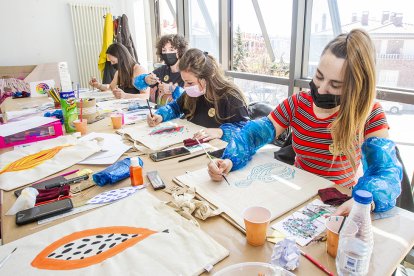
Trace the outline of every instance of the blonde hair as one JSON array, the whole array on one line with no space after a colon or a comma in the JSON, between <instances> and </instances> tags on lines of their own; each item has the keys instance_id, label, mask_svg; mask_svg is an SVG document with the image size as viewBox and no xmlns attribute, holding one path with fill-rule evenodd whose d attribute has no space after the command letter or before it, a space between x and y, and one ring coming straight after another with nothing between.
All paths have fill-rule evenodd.
<instances>
[{"instance_id":1,"label":"blonde hair","mask_svg":"<svg viewBox=\"0 0 414 276\"><path fill-rule=\"evenodd\" d=\"M341 102L337 117L330 126L333 139L332 151L334 158L342 153L347 157L354 171L356 171L356 147L362 144L364 137L364 127L368 116L372 108L373 103L376 96L375 52L374 46L368 34L364 30L356 29L346 34L341 34L329 43L325 48L322 54L329 51L338 58L345 59L342 71L343 77L343 83L341 97Z\"/></svg>"},{"instance_id":2,"label":"blonde hair","mask_svg":"<svg viewBox=\"0 0 414 276\"><path fill-rule=\"evenodd\" d=\"M226 78L223 71L214 57L205 52L195 48L193 48L186 51L179 61L179 71L187 71L193 73L198 80L204 79L206 83L206 93L204 95L208 102L213 103L216 111L214 119L219 123L221 123L232 116L223 119L219 113L219 101L224 97L229 95L229 94L239 99L247 106L247 102L243 94L235 84ZM190 111L186 116L187 119L191 119L194 115L196 107L197 98L193 98L185 95L184 102L184 108Z\"/></svg>"}]
</instances>

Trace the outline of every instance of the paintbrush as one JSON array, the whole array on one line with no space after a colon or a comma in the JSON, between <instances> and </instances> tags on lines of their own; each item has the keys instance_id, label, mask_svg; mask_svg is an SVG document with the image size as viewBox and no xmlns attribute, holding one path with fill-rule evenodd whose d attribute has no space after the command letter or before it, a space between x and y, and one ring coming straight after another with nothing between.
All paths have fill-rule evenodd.
<instances>
[{"instance_id":1,"label":"paintbrush","mask_svg":"<svg viewBox=\"0 0 414 276\"><path fill-rule=\"evenodd\" d=\"M148 108L150 113L151 119L153 117L152 110L151 112L151 107L148 99L146 100L147 102Z\"/></svg>"},{"instance_id":2,"label":"paintbrush","mask_svg":"<svg viewBox=\"0 0 414 276\"><path fill-rule=\"evenodd\" d=\"M215 163L210 155L206 150L204 147L196 137L195 139L197 142L201 147L207 156L213 164L218 171L220 170L216 163ZM229 186L230 186L230 183L229 182L223 173L221 174L222 176Z\"/></svg>"},{"instance_id":3,"label":"paintbrush","mask_svg":"<svg viewBox=\"0 0 414 276\"><path fill-rule=\"evenodd\" d=\"M11 256L17 249L17 246L15 249L0 261L0 268L2 267Z\"/></svg>"}]
</instances>

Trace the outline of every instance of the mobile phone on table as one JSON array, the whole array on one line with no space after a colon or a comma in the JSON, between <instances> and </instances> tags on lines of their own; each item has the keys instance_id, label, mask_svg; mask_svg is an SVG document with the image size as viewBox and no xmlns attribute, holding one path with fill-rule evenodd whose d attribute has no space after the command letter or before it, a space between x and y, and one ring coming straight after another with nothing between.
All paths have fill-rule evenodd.
<instances>
[{"instance_id":1,"label":"mobile phone on table","mask_svg":"<svg viewBox=\"0 0 414 276\"><path fill-rule=\"evenodd\" d=\"M219 149L215 151L210 152L210 155L216 158L221 158L224 152L225 148L221 148L223 149Z\"/></svg>"},{"instance_id":2,"label":"mobile phone on table","mask_svg":"<svg viewBox=\"0 0 414 276\"><path fill-rule=\"evenodd\" d=\"M160 161L172 158L190 154L191 152L185 147L181 147L177 148L161 151L154 153L150 154L150 158L154 161Z\"/></svg>"},{"instance_id":3,"label":"mobile phone on table","mask_svg":"<svg viewBox=\"0 0 414 276\"><path fill-rule=\"evenodd\" d=\"M58 200L54 202L37 206L32 208L20 211L16 215L16 224L21 225L36 221L63 213L68 211L72 209L73 205L71 199L67 198L69 199Z\"/></svg>"}]
</instances>

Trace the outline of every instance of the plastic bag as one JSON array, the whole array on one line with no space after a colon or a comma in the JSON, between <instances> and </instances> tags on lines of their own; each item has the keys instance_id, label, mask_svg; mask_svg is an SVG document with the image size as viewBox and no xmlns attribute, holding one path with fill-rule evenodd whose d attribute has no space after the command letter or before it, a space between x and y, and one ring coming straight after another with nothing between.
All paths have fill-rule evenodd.
<instances>
[{"instance_id":1,"label":"plastic bag","mask_svg":"<svg viewBox=\"0 0 414 276\"><path fill-rule=\"evenodd\" d=\"M401 192L402 170L402 166L397 158L396 153L395 143L387 138L370 137L362 145L362 161L364 174L358 181L353 190L353 193L358 190L366 190L372 193L375 206L374 212L383 212L393 208L396 204L396 200Z\"/></svg>"},{"instance_id":2,"label":"plastic bag","mask_svg":"<svg viewBox=\"0 0 414 276\"><path fill-rule=\"evenodd\" d=\"M124 159L116 162L102 171L97 173L92 176L95 183L99 186L103 186L107 184L113 184L124 179L129 177L130 175L130 169L129 171L130 163L130 158L126 158ZM138 157L137 156L140 165L142 168L143 164L143 161Z\"/></svg>"},{"instance_id":3,"label":"plastic bag","mask_svg":"<svg viewBox=\"0 0 414 276\"><path fill-rule=\"evenodd\" d=\"M7 215L15 215L17 212L31 208L35 207L36 197L39 193L36 188L29 187L24 189L23 189L20 195L17 199L13 205L6 214Z\"/></svg>"}]
</instances>

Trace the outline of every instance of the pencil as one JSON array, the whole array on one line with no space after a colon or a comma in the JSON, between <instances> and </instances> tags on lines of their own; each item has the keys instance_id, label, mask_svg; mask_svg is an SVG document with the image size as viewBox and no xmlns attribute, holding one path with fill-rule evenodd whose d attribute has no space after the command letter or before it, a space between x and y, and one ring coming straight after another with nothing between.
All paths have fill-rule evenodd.
<instances>
[{"instance_id":1,"label":"pencil","mask_svg":"<svg viewBox=\"0 0 414 276\"><path fill-rule=\"evenodd\" d=\"M148 99L146 100L147 102L148 107L151 117L153 117L152 110L151 112L151 107Z\"/></svg>"},{"instance_id":2,"label":"pencil","mask_svg":"<svg viewBox=\"0 0 414 276\"><path fill-rule=\"evenodd\" d=\"M207 156L216 168L218 170L220 170L216 163L214 162L212 158L209 154L204 147L196 137L195 139L199 145L200 145ZM221 174L223 178L227 183L230 187L230 184L228 180L227 179L224 174Z\"/></svg>"},{"instance_id":3,"label":"pencil","mask_svg":"<svg viewBox=\"0 0 414 276\"><path fill-rule=\"evenodd\" d=\"M188 160L202 156L206 154L205 152L192 156L190 156L190 157L179 160L177 161L180 162L186 161Z\"/></svg>"},{"instance_id":4,"label":"pencil","mask_svg":"<svg viewBox=\"0 0 414 276\"><path fill-rule=\"evenodd\" d=\"M302 255L306 258L321 270L327 274L328 275L333 276L335 275L331 272L325 267L320 263L313 258L312 257L301 250L300 251L301 255Z\"/></svg>"},{"instance_id":5,"label":"pencil","mask_svg":"<svg viewBox=\"0 0 414 276\"><path fill-rule=\"evenodd\" d=\"M73 174L79 171L79 169L75 169L77 170L70 171L62 174L59 176L64 176L62 177Z\"/></svg>"}]
</instances>

